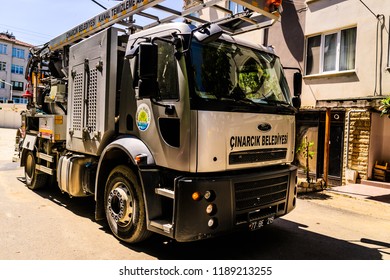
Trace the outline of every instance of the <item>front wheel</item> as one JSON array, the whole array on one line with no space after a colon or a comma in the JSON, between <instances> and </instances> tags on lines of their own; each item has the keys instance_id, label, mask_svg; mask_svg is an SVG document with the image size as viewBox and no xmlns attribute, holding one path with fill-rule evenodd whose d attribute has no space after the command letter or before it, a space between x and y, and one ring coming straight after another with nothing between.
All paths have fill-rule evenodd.
<instances>
[{"instance_id":1,"label":"front wheel","mask_svg":"<svg viewBox=\"0 0 390 280\"><path fill-rule=\"evenodd\" d=\"M146 228L146 221L145 204L142 191L135 175L129 167L121 165L113 169L108 178L105 189L105 210L107 221L112 232L119 239L129 243L134 243L141 242L147 238L152 234Z\"/></svg>"},{"instance_id":2,"label":"front wheel","mask_svg":"<svg viewBox=\"0 0 390 280\"><path fill-rule=\"evenodd\" d=\"M26 184L29 189L34 190L39 189L45 187L47 183L48 175L46 174L40 173L36 168L36 159L33 152L29 150L28 150L26 155L25 158L24 168L25 174Z\"/></svg>"}]
</instances>

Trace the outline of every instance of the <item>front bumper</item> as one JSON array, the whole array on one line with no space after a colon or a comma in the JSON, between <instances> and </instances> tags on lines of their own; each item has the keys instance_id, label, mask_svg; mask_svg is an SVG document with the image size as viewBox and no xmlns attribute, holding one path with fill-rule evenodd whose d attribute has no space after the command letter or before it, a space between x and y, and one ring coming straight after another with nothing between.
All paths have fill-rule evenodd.
<instances>
[{"instance_id":1,"label":"front bumper","mask_svg":"<svg viewBox=\"0 0 390 280\"><path fill-rule=\"evenodd\" d=\"M213 176L209 174L198 177L187 176L176 179L175 184L174 238L179 241L189 241L208 238L234 231L253 229L253 224L257 225L259 220L271 221L288 213L295 208L297 191L296 186L297 167L290 165L277 166L277 167L258 169L254 171L241 172L240 174L226 174ZM199 200L192 199L194 192L201 196Z\"/></svg>"}]
</instances>

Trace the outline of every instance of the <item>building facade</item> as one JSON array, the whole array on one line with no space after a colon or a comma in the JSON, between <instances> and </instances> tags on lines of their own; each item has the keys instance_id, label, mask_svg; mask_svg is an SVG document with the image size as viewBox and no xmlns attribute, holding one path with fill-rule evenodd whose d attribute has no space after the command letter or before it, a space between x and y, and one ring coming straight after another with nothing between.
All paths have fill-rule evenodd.
<instances>
[{"instance_id":1,"label":"building facade","mask_svg":"<svg viewBox=\"0 0 390 280\"><path fill-rule=\"evenodd\" d=\"M389 60L389 35L388 31L390 11L390 7L386 1L374 0L357 1L335 0L327 1L319 0L306 1L304 32L303 59L299 63L304 74L304 87L302 97L303 110L300 115L300 123L299 130L300 135L311 134L312 141L318 143L317 151L316 176L322 176L324 160L324 112L330 109L330 136L329 177L338 185L361 180L374 179L384 179L374 177L374 167L390 161L390 152L386 147L386 141L390 133L390 124L389 119L380 115L379 107L382 100L390 94ZM314 120L318 120L318 124L314 124Z\"/></svg>"},{"instance_id":2,"label":"building facade","mask_svg":"<svg viewBox=\"0 0 390 280\"><path fill-rule=\"evenodd\" d=\"M341 185L368 179L385 180L387 178L376 178L374 170L378 165L383 166L390 161L390 150L385 147L390 134L390 118L381 116L379 108L382 100L390 95L389 50L389 29L390 7L386 0L366 0L362 1L342 0L309 0L307 1L284 1L281 21L270 28L269 43L275 46L285 64L291 63L300 68L304 76L302 96L302 107L298 117L298 144L305 137L314 143L313 149L316 154L310 162L310 168L313 178L321 178L324 174L324 166L328 165L328 185ZM329 154L324 153L328 144ZM325 135L328 127L329 135Z\"/></svg>"},{"instance_id":3,"label":"building facade","mask_svg":"<svg viewBox=\"0 0 390 280\"><path fill-rule=\"evenodd\" d=\"M315 155L309 160L309 170L313 180L325 177L327 185L339 185L370 179L387 180L382 178L376 178L374 170L376 166L385 166L386 161L390 167L390 149L385 148L390 135L390 119L381 115L379 108L382 100L390 95L390 58L389 31L390 7L387 0L305 0L282 1L281 19L268 28L242 35L257 42L273 46L284 66L300 69L303 75L302 106L297 117L297 147L306 139L314 144L310 147ZM234 1L226 1L225 9L240 9ZM292 87L292 71L285 70ZM303 160L297 157L302 170L307 168ZM211 11L208 18L214 19Z\"/></svg>"},{"instance_id":4,"label":"building facade","mask_svg":"<svg viewBox=\"0 0 390 280\"><path fill-rule=\"evenodd\" d=\"M11 34L7 32L0 33L0 103L28 103L22 96L25 90L25 87L27 82L25 78L25 71L29 56L29 49L32 45L19 41Z\"/></svg>"}]
</instances>

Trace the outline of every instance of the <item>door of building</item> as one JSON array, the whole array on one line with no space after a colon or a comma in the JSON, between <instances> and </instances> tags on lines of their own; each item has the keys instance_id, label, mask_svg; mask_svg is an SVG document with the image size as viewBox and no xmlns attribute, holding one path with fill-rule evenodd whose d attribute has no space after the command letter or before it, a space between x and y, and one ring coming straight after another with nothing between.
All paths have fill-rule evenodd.
<instances>
[{"instance_id":1,"label":"door of building","mask_svg":"<svg viewBox=\"0 0 390 280\"><path fill-rule=\"evenodd\" d=\"M345 122L345 112L341 111L331 111L330 140L328 180L328 185L334 185L338 186L342 184L343 153L344 136ZM317 168L318 176L323 177L324 148L325 128L325 112L321 112L320 115L318 145Z\"/></svg>"}]
</instances>

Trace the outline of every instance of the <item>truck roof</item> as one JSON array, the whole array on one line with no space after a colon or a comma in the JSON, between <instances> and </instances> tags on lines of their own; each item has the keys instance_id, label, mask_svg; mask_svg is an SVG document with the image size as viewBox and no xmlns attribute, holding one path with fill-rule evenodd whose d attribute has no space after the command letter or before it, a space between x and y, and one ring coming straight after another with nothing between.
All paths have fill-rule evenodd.
<instances>
[{"instance_id":1,"label":"truck roof","mask_svg":"<svg viewBox=\"0 0 390 280\"><path fill-rule=\"evenodd\" d=\"M179 34L190 34L191 32L196 26L189 24L181 22L176 22L174 23L167 23L161 24L153 28L145 30L135 33L130 36L130 41L136 40L137 38L146 37L152 37L153 39L153 34L158 34L159 37L164 31L167 35L175 32ZM219 39L229 42L248 47L249 48L257 49L268 53L275 54L274 49L268 46L264 46L255 42L243 39L238 36L232 36L231 34L224 32Z\"/></svg>"}]
</instances>

